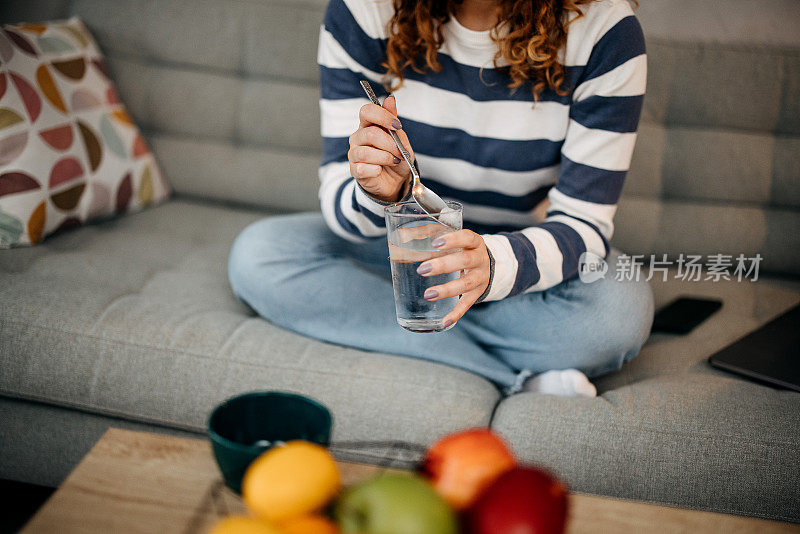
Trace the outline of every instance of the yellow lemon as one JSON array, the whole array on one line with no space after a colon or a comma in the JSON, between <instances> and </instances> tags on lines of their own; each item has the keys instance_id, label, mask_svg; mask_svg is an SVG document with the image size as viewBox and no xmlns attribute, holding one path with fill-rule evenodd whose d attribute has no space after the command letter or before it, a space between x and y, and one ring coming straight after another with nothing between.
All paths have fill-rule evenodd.
<instances>
[{"instance_id":1,"label":"yellow lemon","mask_svg":"<svg viewBox=\"0 0 800 534\"><path fill-rule=\"evenodd\" d=\"M316 444L300 440L288 442L283 446L270 449L256 459L248 468L242 481L242 496L249 509L258 515L271 521L278 522L290 517L308 514L321 508L338 492L340 485L340 475L335 461L325 448Z\"/></svg>"},{"instance_id":2,"label":"yellow lemon","mask_svg":"<svg viewBox=\"0 0 800 534\"><path fill-rule=\"evenodd\" d=\"M281 523L280 526L285 534L339 534L339 530L335 523L325 517L318 515L305 515L291 518Z\"/></svg>"},{"instance_id":3,"label":"yellow lemon","mask_svg":"<svg viewBox=\"0 0 800 534\"><path fill-rule=\"evenodd\" d=\"M283 531L275 528L265 521L261 519L243 516L232 516L221 520L214 525L209 534L288 534Z\"/></svg>"}]
</instances>

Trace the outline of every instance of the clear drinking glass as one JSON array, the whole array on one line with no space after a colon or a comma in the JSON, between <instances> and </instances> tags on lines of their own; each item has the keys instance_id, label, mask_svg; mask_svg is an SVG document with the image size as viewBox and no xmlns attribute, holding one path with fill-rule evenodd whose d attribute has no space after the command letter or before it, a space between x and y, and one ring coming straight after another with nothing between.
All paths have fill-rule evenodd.
<instances>
[{"instance_id":1,"label":"clear drinking glass","mask_svg":"<svg viewBox=\"0 0 800 534\"><path fill-rule=\"evenodd\" d=\"M423 293L430 287L440 285L459 278L461 272L449 273L425 277L418 274L417 269L424 261L449 254L458 250L440 251L431 246L431 242L438 237L462 228L462 205L457 202L447 202L450 211L444 218L449 225L442 224L424 212L417 203L412 200L387 206L385 212L397 321L400 326L412 332L438 332L450 329L442 327L442 320L454 307L458 300L457 296L434 301L424 300Z\"/></svg>"}]
</instances>

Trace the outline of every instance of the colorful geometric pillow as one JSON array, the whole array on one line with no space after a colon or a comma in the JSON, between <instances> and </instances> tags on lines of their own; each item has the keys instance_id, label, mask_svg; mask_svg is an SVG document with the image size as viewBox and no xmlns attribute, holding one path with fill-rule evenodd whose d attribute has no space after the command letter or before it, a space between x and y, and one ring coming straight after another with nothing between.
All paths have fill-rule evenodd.
<instances>
[{"instance_id":1,"label":"colorful geometric pillow","mask_svg":"<svg viewBox=\"0 0 800 534\"><path fill-rule=\"evenodd\" d=\"M170 193L156 162L139 131L119 99L114 86L108 77L103 57L89 32L77 17L69 20L36 24L7 25L0 28L0 249L17 244L34 244L55 231L91 220L133 211L166 198Z\"/></svg>"}]
</instances>

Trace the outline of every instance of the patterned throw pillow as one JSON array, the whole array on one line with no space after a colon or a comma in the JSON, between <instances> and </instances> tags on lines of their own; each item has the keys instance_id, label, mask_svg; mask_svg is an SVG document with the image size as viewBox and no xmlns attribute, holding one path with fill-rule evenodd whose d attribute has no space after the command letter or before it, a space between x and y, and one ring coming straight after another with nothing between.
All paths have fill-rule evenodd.
<instances>
[{"instance_id":1,"label":"patterned throw pillow","mask_svg":"<svg viewBox=\"0 0 800 534\"><path fill-rule=\"evenodd\" d=\"M17 244L34 244L55 231L91 220L134 211L168 197L169 189L150 150L118 97L113 83L109 80L102 55L88 31L78 17L66 21L1 26L0 31L0 249Z\"/></svg>"}]
</instances>

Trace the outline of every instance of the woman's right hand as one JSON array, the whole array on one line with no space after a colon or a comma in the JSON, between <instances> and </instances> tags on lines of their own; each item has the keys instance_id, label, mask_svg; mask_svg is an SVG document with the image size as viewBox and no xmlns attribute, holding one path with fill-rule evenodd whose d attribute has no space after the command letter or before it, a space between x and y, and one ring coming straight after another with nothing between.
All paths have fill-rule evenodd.
<instances>
[{"instance_id":1,"label":"woman's right hand","mask_svg":"<svg viewBox=\"0 0 800 534\"><path fill-rule=\"evenodd\" d=\"M386 202L397 202L411 173L400 152L387 130L393 130L397 132L403 144L413 159L413 151L397 117L396 103L394 96L389 96L384 101L382 106L370 103L361 107L359 113L360 124L358 129L349 138L350 147L348 154L351 174L366 192L379 200Z\"/></svg>"}]
</instances>

